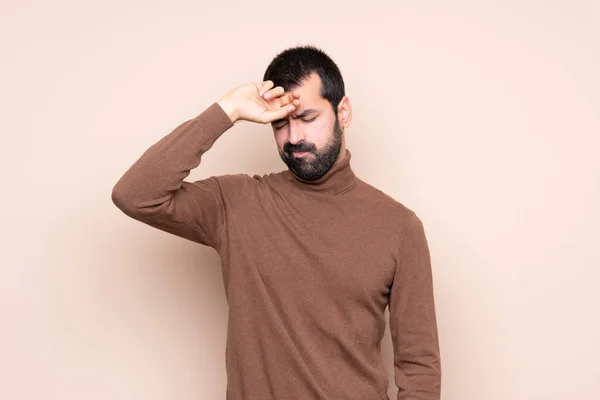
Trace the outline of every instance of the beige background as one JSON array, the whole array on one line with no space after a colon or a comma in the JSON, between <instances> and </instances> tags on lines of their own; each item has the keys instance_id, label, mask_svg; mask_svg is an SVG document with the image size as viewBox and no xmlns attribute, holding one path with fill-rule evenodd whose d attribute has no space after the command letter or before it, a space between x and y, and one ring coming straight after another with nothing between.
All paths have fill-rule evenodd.
<instances>
[{"instance_id":1,"label":"beige background","mask_svg":"<svg viewBox=\"0 0 600 400\"><path fill-rule=\"evenodd\" d=\"M2 266L0 280L0 399L225 399L224 357L227 306L216 252L128 219L109 200L114 183L145 149L237 85L260 79L272 56L290 45L313 43L325 49L341 67L355 114L346 136L356 174L415 210L424 222L432 253L443 366L443 400L509 400L598 399L599 364L600 172L600 7L598 1L368 1L368 7L341 2L230 2L64 1L0 3L2 175ZM284 169L269 127L240 122L219 140L188 179L235 172L266 173ZM392 377L390 331L385 332L384 359Z\"/></svg>"}]
</instances>

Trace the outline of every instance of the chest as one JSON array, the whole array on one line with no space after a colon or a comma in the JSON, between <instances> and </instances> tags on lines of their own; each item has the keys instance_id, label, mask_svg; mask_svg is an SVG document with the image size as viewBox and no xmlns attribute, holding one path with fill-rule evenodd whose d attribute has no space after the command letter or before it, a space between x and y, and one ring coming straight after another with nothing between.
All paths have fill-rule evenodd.
<instances>
[{"instance_id":1,"label":"chest","mask_svg":"<svg viewBox=\"0 0 600 400\"><path fill-rule=\"evenodd\" d=\"M320 293L358 301L383 300L387 294L393 278L395 245L391 226L380 216L357 203L345 204L324 200L316 206L307 207L300 203L284 201L257 202L238 211L234 216L233 231L229 233L237 244L235 251L242 264L252 272L258 274L265 286L291 299L306 298L307 293Z\"/></svg>"}]
</instances>

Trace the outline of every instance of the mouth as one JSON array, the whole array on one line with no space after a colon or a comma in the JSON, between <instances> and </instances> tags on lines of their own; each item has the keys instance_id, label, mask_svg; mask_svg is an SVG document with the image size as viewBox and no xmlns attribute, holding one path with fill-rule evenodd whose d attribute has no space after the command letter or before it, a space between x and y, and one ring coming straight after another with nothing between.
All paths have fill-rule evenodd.
<instances>
[{"instance_id":1,"label":"mouth","mask_svg":"<svg viewBox=\"0 0 600 400\"><path fill-rule=\"evenodd\" d=\"M291 154L295 157L302 157L310 153L308 152L292 152Z\"/></svg>"}]
</instances>

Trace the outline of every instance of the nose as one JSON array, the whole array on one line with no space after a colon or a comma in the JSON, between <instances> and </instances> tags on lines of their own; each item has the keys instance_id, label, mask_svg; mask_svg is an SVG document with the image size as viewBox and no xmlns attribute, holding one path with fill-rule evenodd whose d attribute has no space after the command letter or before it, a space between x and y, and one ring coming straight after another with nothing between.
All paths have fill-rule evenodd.
<instances>
[{"instance_id":1,"label":"nose","mask_svg":"<svg viewBox=\"0 0 600 400\"><path fill-rule=\"evenodd\" d=\"M295 121L294 120L290 120L288 124L288 142L292 144L293 145L295 145L305 140L305 136L301 126Z\"/></svg>"}]
</instances>

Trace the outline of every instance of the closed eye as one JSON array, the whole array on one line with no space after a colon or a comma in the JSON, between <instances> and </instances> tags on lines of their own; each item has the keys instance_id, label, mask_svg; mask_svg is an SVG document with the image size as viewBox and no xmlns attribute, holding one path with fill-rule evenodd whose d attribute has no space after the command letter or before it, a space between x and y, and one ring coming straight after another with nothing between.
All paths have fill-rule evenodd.
<instances>
[{"instance_id":1,"label":"closed eye","mask_svg":"<svg viewBox=\"0 0 600 400\"><path fill-rule=\"evenodd\" d=\"M283 122L273 126L276 130L280 129L284 126L287 125L287 122Z\"/></svg>"},{"instance_id":2,"label":"closed eye","mask_svg":"<svg viewBox=\"0 0 600 400\"><path fill-rule=\"evenodd\" d=\"M273 126L276 130L280 129L286 125L287 125L287 121L283 121L278 124ZM317 117L313 117L315 118L307 119L302 119L303 122L311 122L315 120L316 120Z\"/></svg>"}]
</instances>

